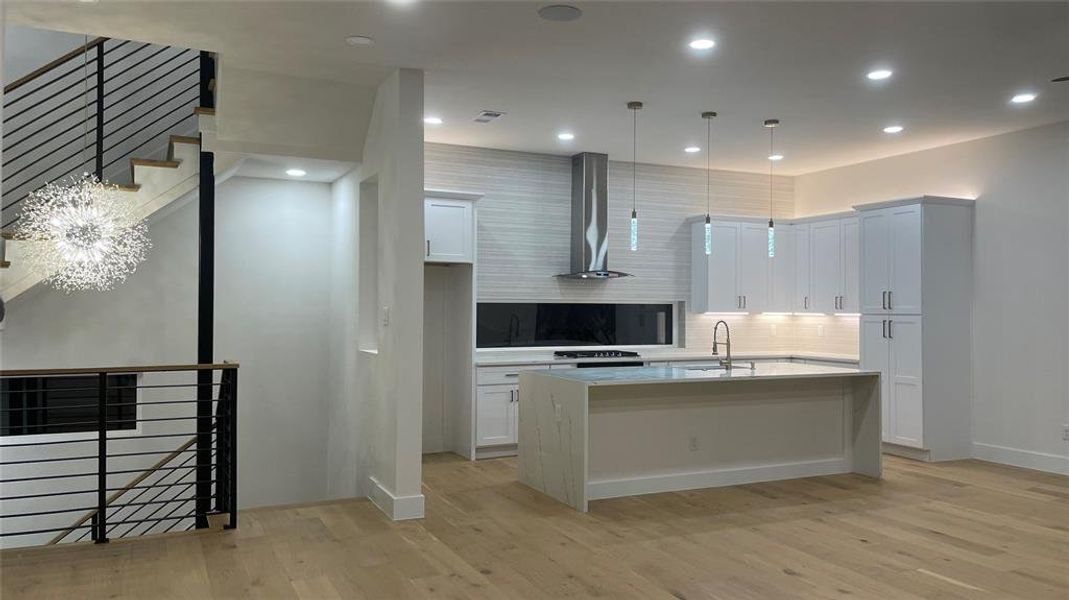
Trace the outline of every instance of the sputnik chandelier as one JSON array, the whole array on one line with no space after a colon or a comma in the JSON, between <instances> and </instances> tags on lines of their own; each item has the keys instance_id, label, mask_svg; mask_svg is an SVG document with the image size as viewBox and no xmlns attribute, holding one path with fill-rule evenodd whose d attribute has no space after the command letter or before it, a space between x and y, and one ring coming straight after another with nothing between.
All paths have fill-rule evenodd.
<instances>
[{"instance_id":1,"label":"sputnik chandelier","mask_svg":"<svg viewBox=\"0 0 1069 600\"><path fill-rule=\"evenodd\" d=\"M146 257L151 245L144 220L138 217L138 211L117 187L101 180L99 176L85 172L57 182L52 182L30 193L22 205L14 234L23 249L22 255L29 269L42 277L45 283L65 292L90 290L105 291L124 281ZM83 140L88 139L88 71L86 58L83 65L85 77L85 130ZM83 146L83 163L85 158L86 141Z\"/></svg>"}]
</instances>

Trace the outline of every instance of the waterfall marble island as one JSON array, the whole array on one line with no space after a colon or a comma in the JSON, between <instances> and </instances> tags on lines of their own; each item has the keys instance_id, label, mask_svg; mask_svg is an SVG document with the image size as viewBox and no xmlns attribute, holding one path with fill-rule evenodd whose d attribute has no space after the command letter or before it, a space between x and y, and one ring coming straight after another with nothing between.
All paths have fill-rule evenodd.
<instances>
[{"instance_id":1,"label":"waterfall marble island","mask_svg":"<svg viewBox=\"0 0 1069 600\"><path fill-rule=\"evenodd\" d=\"M520 481L584 513L590 500L852 472L878 478L881 474L880 380L878 372L791 363L773 363L722 368L630 367L521 372L518 440Z\"/></svg>"}]
</instances>

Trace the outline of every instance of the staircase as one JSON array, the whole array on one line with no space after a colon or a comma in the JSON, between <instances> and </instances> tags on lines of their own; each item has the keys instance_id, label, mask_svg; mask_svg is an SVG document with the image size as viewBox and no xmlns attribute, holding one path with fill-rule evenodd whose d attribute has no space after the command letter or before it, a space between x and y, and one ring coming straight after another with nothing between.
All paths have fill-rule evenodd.
<instances>
[{"instance_id":1,"label":"staircase","mask_svg":"<svg viewBox=\"0 0 1069 600\"><path fill-rule=\"evenodd\" d=\"M214 140L215 114L213 96L213 60L205 52L106 38L97 38L4 87L3 152L3 205L0 214L0 297L6 303L42 281L42 274L31 272L20 258L18 231L19 209L28 194L48 183L86 170L113 183L136 206L139 218L150 219L164 207L198 190L202 134ZM215 153L215 174L232 172L242 159L237 154Z\"/></svg>"}]
</instances>

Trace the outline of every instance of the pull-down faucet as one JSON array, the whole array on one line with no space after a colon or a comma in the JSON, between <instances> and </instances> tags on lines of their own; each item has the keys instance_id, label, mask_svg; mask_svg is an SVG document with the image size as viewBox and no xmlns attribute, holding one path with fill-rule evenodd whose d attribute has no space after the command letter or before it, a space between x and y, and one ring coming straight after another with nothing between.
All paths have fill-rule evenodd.
<instances>
[{"instance_id":1,"label":"pull-down faucet","mask_svg":"<svg viewBox=\"0 0 1069 600\"><path fill-rule=\"evenodd\" d=\"M712 353L714 356L718 356L718 346L717 335L721 324L723 324L726 334L726 360L720 360L718 364L725 369L732 369L731 344L730 329L727 323L723 320L719 320L715 325L712 346Z\"/></svg>"}]
</instances>

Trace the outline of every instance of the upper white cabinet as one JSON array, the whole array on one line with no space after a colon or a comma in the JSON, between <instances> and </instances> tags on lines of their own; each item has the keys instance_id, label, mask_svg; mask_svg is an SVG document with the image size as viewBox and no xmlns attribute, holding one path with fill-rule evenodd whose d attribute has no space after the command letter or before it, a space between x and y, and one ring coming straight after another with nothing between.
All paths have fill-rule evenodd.
<instances>
[{"instance_id":1,"label":"upper white cabinet","mask_svg":"<svg viewBox=\"0 0 1069 600\"><path fill-rule=\"evenodd\" d=\"M428 192L425 201L424 211L425 221L425 262L452 263L473 263L475 254L475 211L473 199L457 198L461 193L438 193ZM455 197L439 197L449 195Z\"/></svg>"},{"instance_id":2,"label":"upper white cabinet","mask_svg":"<svg viewBox=\"0 0 1069 600\"><path fill-rule=\"evenodd\" d=\"M775 256L770 259L771 268L769 304L768 311L773 312L794 312L795 299L797 264L796 226L792 225L781 225L777 224L775 234Z\"/></svg>"},{"instance_id":3,"label":"upper white cabinet","mask_svg":"<svg viewBox=\"0 0 1069 600\"><path fill-rule=\"evenodd\" d=\"M841 267L842 266L840 294L838 312L853 313L860 313L860 270L859 266L860 256L860 242L859 219L855 217L848 217L840 220Z\"/></svg>"},{"instance_id":4,"label":"upper white cabinet","mask_svg":"<svg viewBox=\"0 0 1069 600\"><path fill-rule=\"evenodd\" d=\"M822 313L832 313L837 311L842 278L840 235L840 222L836 219L831 221L811 223L811 293L810 310Z\"/></svg>"},{"instance_id":5,"label":"upper white cabinet","mask_svg":"<svg viewBox=\"0 0 1069 600\"><path fill-rule=\"evenodd\" d=\"M690 309L694 312L759 312L767 310L769 299L769 263L767 247L767 227L761 224L724 221L713 221L711 252L708 256L704 251L704 221L692 224L692 289Z\"/></svg>"},{"instance_id":6,"label":"upper white cabinet","mask_svg":"<svg viewBox=\"0 0 1069 600\"><path fill-rule=\"evenodd\" d=\"M793 225L795 249L795 277L794 298L791 310L795 312L814 312L812 297L811 225L807 223Z\"/></svg>"},{"instance_id":7,"label":"upper white cabinet","mask_svg":"<svg viewBox=\"0 0 1069 600\"><path fill-rule=\"evenodd\" d=\"M923 207L919 204L913 205L897 206L862 212L860 218L861 311L865 313L922 314L922 263Z\"/></svg>"}]
</instances>

